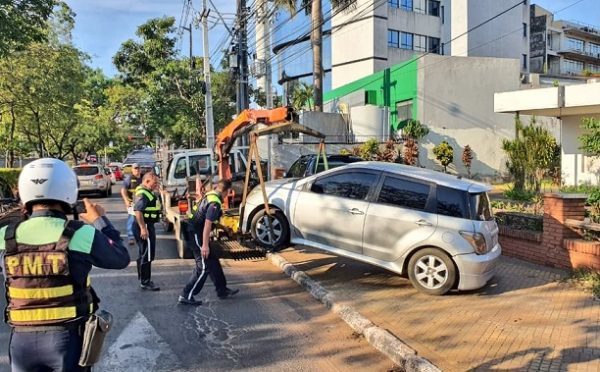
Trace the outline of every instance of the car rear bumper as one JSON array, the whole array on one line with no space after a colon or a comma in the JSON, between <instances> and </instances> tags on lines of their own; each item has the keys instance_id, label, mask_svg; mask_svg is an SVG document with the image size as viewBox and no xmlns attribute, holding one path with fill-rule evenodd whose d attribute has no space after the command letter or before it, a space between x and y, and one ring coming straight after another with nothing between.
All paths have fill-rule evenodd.
<instances>
[{"instance_id":1,"label":"car rear bumper","mask_svg":"<svg viewBox=\"0 0 600 372\"><path fill-rule=\"evenodd\" d=\"M498 243L491 251L484 255L480 255L473 253L454 256L454 259L458 267L459 273L459 277L458 290L471 290L478 289L486 285L489 280L495 275L497 263L501 254L501 247Z\"/></svg>"},{"instance_id":2,"label":"car rear bumper","mask_svg":"<svg viewBox=\"0 0 600 372\"><path fill-rule=\"evenodd\" d=\"M94 192L106 190L107 188L106 182L98 182L100 183L82 184L79 187L79 192Z\"/></svg>"}]
</instances>

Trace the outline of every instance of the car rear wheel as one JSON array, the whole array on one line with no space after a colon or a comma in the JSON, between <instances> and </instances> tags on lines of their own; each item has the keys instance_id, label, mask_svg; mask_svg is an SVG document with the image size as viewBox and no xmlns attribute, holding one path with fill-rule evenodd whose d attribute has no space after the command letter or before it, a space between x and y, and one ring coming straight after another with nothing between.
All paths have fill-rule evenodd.
<instances>
[{"instance_id":1,"label":"car rear wheel","mask_svg":"<svg viewBox=\"0 0 600 372\"><path fill-rule=\"evenodd\" d=\"M419 251L412 256L409 262L408 269L409 279L415 288L424 293L431 295L442 295L448 292L454 285L457 273L453 261L446 253L439 249L435 248L427 248Z\"/></svg>"},{"instance_id":2,"label":"car rear wheel","mask_svg":"<svg viewBox=\"0 0 600 372\"><path fill-rule=\"evenodd\" d=\"M103 193L102 193L104 197L109 197L111 195L110 190L111 192L111 187L109 186L107 186L106 191L105 189Z\"/></svg>"},{"instance_id":3,"label":"car rear wheel","mask_svg":"<svg viewBox=\"0 0 600 372\"><path fill-rule=\"evenodd\" d=\"M284 247L289 242L290 234L289 226L286 217L281 211L272 209L270 217L266 212L266 210L262 210L257 213L252 220L251 225L251 234L254 240L262 247L276 251ZM272 234L269 228L270 224L272 228Z\"/></svg>"}]
</instances>

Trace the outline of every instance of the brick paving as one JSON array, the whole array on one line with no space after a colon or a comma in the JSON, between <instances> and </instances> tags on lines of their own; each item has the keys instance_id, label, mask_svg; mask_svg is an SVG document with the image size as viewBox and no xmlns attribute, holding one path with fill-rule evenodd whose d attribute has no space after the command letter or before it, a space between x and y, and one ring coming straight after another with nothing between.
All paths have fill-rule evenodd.
<instances>
[{"instance_id":1,"label":"brick paving","mask_svg":"<svg viewBox=\"0 0 600 372\"><path fill-rule=\"evenodd\" d=\"M279 252L284 258L320 282L341 301L352 306L375 323L387 329L445 371L485 371L489 370L552 371L600 371L600 301L594 300L590 293L571 284L560 281L567 274L563 271L532 264L516 259L501 257L497 274L487 286L477 291L463 292L440 297L431 297L416 291L407 279L382 269L308 248L296 247Z\"/></svg>"}]
</instances>

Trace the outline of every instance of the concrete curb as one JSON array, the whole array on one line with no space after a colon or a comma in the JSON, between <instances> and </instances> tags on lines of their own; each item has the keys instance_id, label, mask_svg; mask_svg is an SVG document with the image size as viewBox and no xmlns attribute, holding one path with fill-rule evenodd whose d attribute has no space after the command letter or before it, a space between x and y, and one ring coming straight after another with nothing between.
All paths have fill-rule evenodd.
<instances>
[{"instance_id":1,"label":"concrete curb","mask_svg":"<svg viewBox=\"0 0 600 372\"><path fill-rule=\"evenodd\" d=\"M304 272L299 270L280 255L276 253L268 253L267 256L271 262L309 292L313 297L321 302L325 305L332 311L343 319L354 331L364 336L367 341L375 348L381 352L406 371L410 372L414 371L425 372L441 372L441 370L429 361L422 357L417 355L417 352L386 330L376 325L358 312L353 307L346 305L341 305L335 300L335 296L310 277Z\"/></svg>"}]
</instances>

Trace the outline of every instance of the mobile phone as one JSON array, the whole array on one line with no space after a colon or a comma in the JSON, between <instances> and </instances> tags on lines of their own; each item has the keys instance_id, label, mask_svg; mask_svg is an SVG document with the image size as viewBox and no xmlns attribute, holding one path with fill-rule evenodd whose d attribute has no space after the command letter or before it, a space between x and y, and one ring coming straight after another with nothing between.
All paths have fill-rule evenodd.
<instances>
[{"instance_id":1,"label":"mobile phone","mask_svg":"<svg viewBox=\"0 0 600 372\"><path fill-rule=\"evenodd\" d=\"M80 200L78 200L74 208L74 212L77 214L81 214L86 213L86 208L84 202Z\"/></svg>"}]
</instances>

